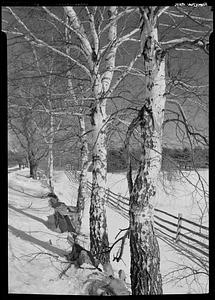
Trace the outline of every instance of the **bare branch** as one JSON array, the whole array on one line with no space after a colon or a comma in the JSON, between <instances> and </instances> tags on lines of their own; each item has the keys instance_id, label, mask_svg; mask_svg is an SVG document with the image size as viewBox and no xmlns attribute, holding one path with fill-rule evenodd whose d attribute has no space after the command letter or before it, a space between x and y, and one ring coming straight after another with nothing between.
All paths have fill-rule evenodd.
<instances>
[{"instance_id":1,"label":"bare branch","mask_svg":"<svg viewBox=\"0 0 215 300\"><path fill-rule=\"evenodd\" d=\"M118 263L122 257L124 249L126 237L127 239L129 236L129 234L130 230L128 229L124 235L115 242L112 246L119 242L121 239L121 242L120 249L119 249L117 254L113 259L114 262L116 260Z\"/></svg>"},{"instance_id":2,"label":"bare branch","mask_svg":"<svg viewBox=\"0 0 215 300\"><path fill-rule=\"evenodd\" d=\"M94 50L97 55L98 52L99 44L99 40L98 35L96 31L95 24L94 15L89 11L88 7L85 7L87 11L90 23L91 34L92 34L94 46Z\"/></svg>"},{"instance_id":3,"label":"bare branch","mask_svg":"<svg viewBox=\"0 0 215 300\"><path fill-rule=\"evenodd\" d=\"M109 27L113 25L114 22L117 21L122 17L126 15L127 14L135 12L139 11L137 10L139 9L135 7L133 8L126 8L123 12L119 13L118 14L115 20L115 21L114 20L109 23L102 29L101 33L105 32Z\"/></svg>"},{"instance_id":4,"label":"bare branch","mask_svg":"<svg viewBox=\"0 0 215 300\"><path fill-rule=\"evenodd\" d=\"M213 22L213 19L210 19L197 16L189 15L188 14L188 13L183 10L179 9L178 7L177 9L178 11L182 13L183 14L178 14L174 12L168 11L169 12L164 12L165 14L173 16L179 18L184 18L184 14L185 15L194 20L206 21L207 22ZM197 24L201 25L203 24L199 23Z\"/></svg>"},{"instance_id":5,"label":"bare branch","mask_svg":"<svg viewBox=\"0 0 215 300\"><path fill-rule=\"evenodd\" d=\"M129 38L136 33L139 32L139 28L137 28L133 30L127 34L122 37L118 38L116 41L117 46L121 45L123 42L127 41L131 41L140 42L140 40L133 39Z\"/></svg>"},{"instance_id":6,"label":"bare branch","mask_svg":"<svg viewBox=\"0 0 215 300\"><path fill-rule=\"evenodd\" d=\"M73 8L74 7L69 6L65 6L64 8L65 12L69 18L71 23L70 23L73 28L73 32L75 29L76 35L77 33L80 39L84 50L88 58L91 57L92 49L88 39L85 33L83 26L78 18L76 13Z\"/></svg>"},{"instance_id":7,"label":"bare branch","mask_svg":"<svg viewBox=\"0 0 215 300\"><path fill-rule=\"evenodd\" d=\"M90 72L86 67L76 60L74 59L70 56L54 47L48 44L44 41L36 37L21 20L13 11L10 7L7 7L11 13L15 18L26 30L28 32L28 35L27 35L24 34L19 32L7 31L6 32L14 33L19 35L23 35L28 41L38 47L46 47L56 53L60 55L65 57L73 62L77 65L91 78L91 76ZM33 41L29 39L29 37L28 36L29 34L29 36L33 38Z\"/></svg>"},{"instance_id":8,"label":"bare branch","mask_svg":"<svg viewBox=\"0 0 215 300\"><path fill-rule=\"evenodd\" d=\"M135 58L131 61L128 67L124 71L121 75L111 87L106 95L108 97L112 96L111 95L116 89L125 77L128 75L136 61L140 56L142 54L138 53Z\"/></svg>"},{"instance_id":9,"label":"bare branch","mask_svg":"<svg viewBox=\"0 0 215 300\"><path fill-rule=\"evenodd\" d=\"M160 17L163 13L167 12L166 11L169 7L170 6L166 6L164 7L158 7L159 9L157 13L157 17Z\"/></svg>"},{"instance_id":10,"label":"bare branch","mask_svg":"<svg viewBox=\"0 0 215 300\"><path fill-rule=\"evenodd\" d=\"M168 45L172 44L172 45L166 48L165 47L165 51L168 51L175 48L175 47L184 46L193 46L197 47L201 49L207 54L209 54L208 45L209 44L204 41L200 39L202 38L198 38L194 40L184 37L181 38L172 40L164 42L161 42L161 45Z\"/></svg>"}]
</instances>

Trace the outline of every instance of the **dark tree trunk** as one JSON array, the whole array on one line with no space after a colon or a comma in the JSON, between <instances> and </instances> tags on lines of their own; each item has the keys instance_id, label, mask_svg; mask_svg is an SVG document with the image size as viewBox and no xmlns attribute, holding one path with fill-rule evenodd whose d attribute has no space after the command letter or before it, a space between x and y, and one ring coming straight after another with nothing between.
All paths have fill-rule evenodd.
<instances>
[{"instance_id":1,"label":"dark tree trunk","mask_svg":"<svg viewBox=\"0 0 215 300\"><path fill-rule=\"evenodd\" d=\"M29 162L27 157L25 157L25 161L26 167L29 167Z\"/></svg>"},{"instance_id":2,"label":"dark tree trunk","mask_svg":"<svg viewBox=\"0 0 215 300\"><path fill-rule=\"evenodd\" d=\"M35 163L30 161L30 177L34 179L37 179L37 171L38 165Z\"/></svg>"},{"instance_id":3,"label":"dark tree trunk","mask_svg":"<svg viewBox=\"0 0 215 300\"><path fill-rule=\"evenodd\" d=\"M29 152L28 158L30 170L30 178L37 179L37 175L38 163L34 156L33 152L32 150L30 154Z\"/></svg>"}]
</instances>

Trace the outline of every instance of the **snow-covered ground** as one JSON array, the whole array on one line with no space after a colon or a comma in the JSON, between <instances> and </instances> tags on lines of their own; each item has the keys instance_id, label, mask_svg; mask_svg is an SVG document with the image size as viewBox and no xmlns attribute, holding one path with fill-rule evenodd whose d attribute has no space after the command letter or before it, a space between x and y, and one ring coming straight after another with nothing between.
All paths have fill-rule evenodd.
<instances>
[{"instance_id":1,"label":"snow-covered ground","mask_svg":"<svg viewBox=\"0 0 215 300\"><path fill-rule=\"evenodd\" d=\"M201 182L195 172L191 171L185 171L181 174L172 174L173 180L168 181L167 176L161 175L159 181L154 207L168 212L176 216L181 213L184 218L208 226L208 197L203 197L203 190L208 193L208 170L200 170ZM200 274L197 276L189 276L194 272L202 272L203 270L184 256L180 255L170 246L162 240L160 238L159 240L161 263L161 271L163 278L163 291L165 294L198 293L204 293L208 292L208 276L204 274ZM109 239L112 243L120 229L128 227L128 221L120 215L115 212L113 213L112 209L107 208L107 221L109 233ZM128 190L126 177L126 173L116 174L108 173L107 185L115 194L119 193L123 196L128 196ZM118 263L113 262L113 266L116 268L123 268L126 272L128 279L129 279L130 262L129 241L127 240L124 250L123 261ZM91 173L88 173L89 181L91 180ZM181 276L186 278L180 280Z\"/></svg>"},{"instance_id":2,"label":"snow-covered ground","mask_svg":"<svg viewBox=\"0 0 215 300\"><path fill-rule=\"evenodd\" d=\"M30 179L28 175L29 169L20 170L10 168L8 175L8 199L9 203L8 224L9 228L8 235L8 241L9 293L26 293L31 294L35 293L46 294L71 294L76 295L85 293L83 289L83 283L92 270L84 269L76 269L72 266L67 272L67 276L59 277L60 272L65 268L65 259L63 255L72 248L67 241L67 233L60 233L55 231L52 226L52 220L51 216L54 211L48 205L48 199L40 197L49 191L47 187L37 180ZM177 282L173 274L167 276L167 273L185 266L188 268L182 271L185 275L189 268L197 267L192 262L176 253L175 250L161 240L159 240L161 260L161 271L163 278L163 289L165 294L174 293L203 293L208 291L207 280L209 279L204 274L196 276L196 280L192 281L194 277L187 277L187 279ZM161 183L156 202L154 206L175 214L182 213L185 218L191 219L199 222L200 212L199 206L202 209L204 201L185 181L174 181L172 184L167 182L166 187L168 194L166 194ZM69 205L75 205L77 197L77 184L71 183L62 170L54 173L55 183L55 192L59 196L60 200ZM128 221L118 213L108 207L106 208L109 239L110 244L115 241L115 237L120 229L128 227ZM121 193L123 196L127 194L127 185L125 174L114 174L108 173L108 187L116 193ZM119 263L115 261L111 263L117 275L118 270L123 269L127 275L127 282L130 282L129 270L130 265L129 242L127 239L122 259ZM80 242L84 247L89 248L89 213L90 198L86 204L86 209L84 214L83 229L84 236L80 237ZM208 183L208 171L201 171L201 174ZM188 175L192 182L195 182L194 174L192 173ZM206 212L203 221L206 226L208 221ZM117 245L111 254L111 258L116 254ZM173 282L167 282L172 278ZM198 206L195 202L199 202Z\"/></svg>"},{"instance_id":3,"label":"snow-covered ground","mask_svg":"<svg viewBox=\"0 0 215 300\"><path fill-rule=\"evenodd\" d=\"M47 217L53 214L53 209L48 206L48 202L47 198L41 199L41 196L47 193L48 189L44 186L39 181L28 178L29 169L25 169L8 174L8 193L9 197L8 232L8 264L9 270L8 274L9 286L9 293L46 294L71 294L76 295L84 293L82 289L82 285L89 271L81 269L76 269L72 266L67 273L68 277L63 276L60 280L59 275L66 265L66 261L63 255L72 248L67 241L67 234L57 232L52 229L52 219ZM56 192L59 196L61 200L68 204L75 201L75 192L69 183L63 172L55 173L56 187Z\"/></svg>"}]
</instances>

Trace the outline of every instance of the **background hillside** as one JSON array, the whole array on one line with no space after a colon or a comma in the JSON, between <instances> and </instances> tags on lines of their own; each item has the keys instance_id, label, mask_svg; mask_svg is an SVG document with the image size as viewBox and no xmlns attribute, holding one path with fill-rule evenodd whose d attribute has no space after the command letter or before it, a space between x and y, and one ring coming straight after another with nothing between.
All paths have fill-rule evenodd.
<instances>
[{"instance_id":1,"label":"background hillside","mask_svg":"<svg viewBox=\"0 0 215 300\"><path fill-rule=\"evenodd\" d=\"M193 157L191 151L187 148L182 149L180 148L169 148L163 147L162 164L162 170L174 170L179 167L184 170L185 169L193 169L193 164L197 168L208 168L209 164L209 154L208 149L198 147L193 150ZM127 167L126 162L126 152L124 148L119 148L117 149L109 149L107 157L108 164L108 172L116 172L125 171ZM66 152L62 157L55 160L55 168L60 169L65 169L67 164L71 164L72 168L79 170L79 154L75 152ZM21 152L14 152L10 150L8 152L8 166L10 167L16 165L24 160L25 155ZM133 169L137 169L138 165L138 159L140 156L140 150L137 149L132 151L132 165ZM39 168L46 170L47 166L45 159L41 160Z\"/></svg>"}]
</instances>

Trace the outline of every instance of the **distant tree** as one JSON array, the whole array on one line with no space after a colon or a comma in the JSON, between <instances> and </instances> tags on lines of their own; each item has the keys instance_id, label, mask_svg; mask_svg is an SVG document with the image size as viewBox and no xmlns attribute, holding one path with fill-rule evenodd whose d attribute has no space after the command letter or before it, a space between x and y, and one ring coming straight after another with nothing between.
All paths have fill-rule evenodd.
<instances>
[{"instance_id":1,"label":"distant tree","mask_svg":"<svg viewBox=\"0 0 215 300\"><path fill-rule=\"evenodd\" d=\"M11 167L18 164L20 166L26 164L27 166L27 163L26 158L27 160L25 153L21 152L14 152L10 150L8 150L8 166Z\"/></svg>"},{"instance_id":2,"label":"distant tree","mask_svg":"<svg viewBox=\"0 0 215 300\"><path fill-rule=\"evenodd\" d=\"M21 146L25 152L27 157L30 169L30 175L33 179L37 179L37 171L39 163L42 158L47 155L48 151L47 147L42 144L39 136L37 132L37 129L33 123L33 113L24 108L17 109L17 106L15 110L10 110L9 119L8 118L9 123L9 127L14 133Z\"/></svg>"}]
</instances>

